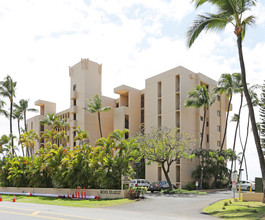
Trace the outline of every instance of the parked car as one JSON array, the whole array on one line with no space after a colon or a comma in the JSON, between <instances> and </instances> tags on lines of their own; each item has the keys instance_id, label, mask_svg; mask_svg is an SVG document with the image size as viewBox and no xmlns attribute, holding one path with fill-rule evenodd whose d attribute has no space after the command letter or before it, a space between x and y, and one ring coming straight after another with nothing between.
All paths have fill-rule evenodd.
<instances>
[{"instance_id":1,"label":"parked car","mask_svg":"<svg viewBox=\"0 0 265 220\"><path fill-rule=\"evenodd\" d=\"M237 184L237 189L239 189L239 184L241 189L241 190L245 190L249 191L252 183L252 190L255 191L255 183L251 181L245 180L241 181L240 180Z\"/></svg>"},{"instance_id":2,"label":"parked car","mask_svg":"<svg viewBox=\"0 0 265 220\"><path fill-rule=\"evenodd\" d=\"M167 189L169 189L169 185L167 181L163 181L159 182L155 182L151 183L148 189L149 192L150 190L152 194L154 191L159 191ZM173 188L176 189L176 187L177 186L173 185Z\"/></svg>"},{"instance_id":3,"label":"parked car","mask_svg":"<svg viewBox=\"0 0 265 220\"><path fill-rule=\"evenodd\" d=\"M146 187L148 188L150 184L150 182L144 179L132 179L130 183L130 187Z\"/></svg>"}]
</instances>

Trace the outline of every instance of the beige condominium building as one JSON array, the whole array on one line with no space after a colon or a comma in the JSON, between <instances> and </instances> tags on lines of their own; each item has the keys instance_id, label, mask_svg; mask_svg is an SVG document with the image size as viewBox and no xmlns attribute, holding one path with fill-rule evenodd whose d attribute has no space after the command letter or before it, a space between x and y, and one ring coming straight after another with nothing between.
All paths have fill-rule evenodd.
<instances>
[{"instance_id":1,"label":"beige condominium building","mask_svg":"<svg viewBox=\"0 0 265 220\"><path fill-rule=\"evenodd\" d=\"M79 63L69 68L70 84L70 98L71 104L70 108L58 113L61 118L65 118L70 125L66 132L68 143L68 147L72 148L76 143L74 142L75 130L78 126L83 130L88 131L90 144L94 145L95 141L100 138L97 115L89 113L84 109L87 105L89 97L91 99L96 94L100 94L102 101L102 106L111 106L112 110L101 114L103 136L108 136L113 130L118 129L122 130L126 128L130 130L129 137L139 132L142 126L147 133L152 127L160 127L177 128L185 132L189 133L199 141L203 118L203 109L187 108L183 106L190 90L194 89L196 85L203 84L207 86L210 91L216 86L216 81L200 73L195 73L181 66L179 66L150 78L146 79L145 84L145 89L140 90L124 85L114 88L114 93L120 95L118 99L102 96L101 87L102 66L88 59L82 59ZM218 149L221 144L221 139L224 132L227 104L227 98L223 95L207 110L205 135L204 139L203 148L208 149ZM192 174L198 164L197 160L181 159L171 166L170 177L173 183L182 187L193 181ZM40 124L40 120L48 113L56 113L56 103L39 100L34 103L40 107L40 115L34 117L27 120L28 128L35 130L38 134L42 134L45 128ZM165 180L161 167L154 163L150 165L146 166L146 179L151 182ZM36 150L44 144L40 143L35 150Z\"/></svg>"}]
</instances>

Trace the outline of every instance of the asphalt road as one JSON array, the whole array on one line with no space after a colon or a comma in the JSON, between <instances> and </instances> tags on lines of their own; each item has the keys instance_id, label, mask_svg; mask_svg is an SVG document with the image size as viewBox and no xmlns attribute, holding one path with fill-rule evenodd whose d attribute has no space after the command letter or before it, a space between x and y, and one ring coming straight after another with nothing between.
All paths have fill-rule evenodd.
<instances>
[{"instance_id":1,"label":"asphalt road","mask_svg":"<svg viewBox=\"0 0 265 220\"><path fill-rule=\"evenodd\" d=\"M156 194L148 194L146 199L133 203L111 207L97 208L82 208L59 206L46 205L23 203L0 202L0 220L26 220L47 219L62 220L70 219L109 220L129 220L133 219L142 220L159 220L163 219L174 220L179 219L183 220L188 219L217 219L201 212L202 209L212 203L225 198L232 198L232 191L223 191L221 192L211 192L206 195L191 197L175 197L159 196Z\"/></svg>"}]
</instances>

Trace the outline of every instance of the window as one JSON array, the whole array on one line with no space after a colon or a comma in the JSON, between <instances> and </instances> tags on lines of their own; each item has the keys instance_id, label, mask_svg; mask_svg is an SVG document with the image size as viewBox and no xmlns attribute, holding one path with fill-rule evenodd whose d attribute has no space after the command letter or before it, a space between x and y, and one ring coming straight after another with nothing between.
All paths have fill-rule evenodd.
<instances>
[{"instance_id":1,"label":"window","mask_svg":"<svg viewBox=\"0 0 265 220\"><path fill-rule=\"evenodd\" d=\"M220 133L221 129L221 128L218 124L217 128L217 132L218 130Z\"/></svg>"},{"instance_id":2,"label":"window","mask_svg":"<svg viewBox=\"0 0 265 220\"><path fill-rule=\"evenodd\" d=\"M209 143L209 135L207 133L207 143Z\"/></svg>"},{"instance_id":3,"label":"window","mask_svg":"<svg viewBox=\"0 0 265 220\"><path fill-rule=\"evenodd\" d=\"M217 141L217 146L220 147L221 145L221 141Z\"/></svg>"},{"instance_id":4,"label":"window","mask_svg":"<svg viewBox=\"0 0 265 220\"><path fill-rule=\"evenodd\" d=\"M201 115L200 120L203 121L203 117Z\"/></svg>"},{"instance_id":5,"label":"window","mask_svg":"<svg viewBox=\"0 0 265 220\"><path fill-rule=\"evenodd\" d=\"M76 99L73 100L73 105L76 106Z\"/></svg>"},{"instance_id":6,"label":"window","mask_svg":"<svg viewBox=\"0 0 265 220\"><path fill-rule=\"evenodd\" d=\"M219 102L220 100L220 96L218 94L217 99Z\"/></svg>"},{"instance_id":7,"label":"window","mask_svg":"<svg viewBox=\"0 0 265 220\"><path fill-rule=\"evenodd\" d=\"M127 131L125 134L125 139L128 139L129 137L129 133Z\"/></svg>"},{"instance_id":8,"label":"window","mask_svg":"<svg viewBox=\"0 0 265 220\"><path fill-rule=\"evenodd\" d=\"M144 108L144 95L142 93L141 98L141 108Z\"/></svg>"},{"instance_id":9,"label":"window","mask_svg":"<svg viewBox=\"0 0 265 220\"><path fill-rule=\"evenodd\" d=\"M129 115L125 115L125 129L129 129Z\"/></svg>"},{"instance_id":10,"label":"window","mask_svg":"<svg viewBox=\"0 0 265 220\"><path fill-rule=\"evenodd\" d=\"M74 113L73 116L73 120L76 120L76 113Z\"/></svg>"},{"instance_id":11,"label":"window","mask_svg":"<svg viewBox=\"0 0 265 220\"><path fill-rule=\"evenodd\" d=\"M220 117L220 112L221 111L217 110L217 116Z\"/></svg>"},{"instance_id":12,"label":"window","mask_svg":"<svg viewBox=\"0 0 265 220\"><path fill-rule=\"evenodd\" d=\"M116 103L116 108L120 107L119 106L119 103Z\"/></svg>"},{"instance_id":13,"label":"window","mask_svg":"<svg viewBox=\"0 0 265 220\"><path fill-rule=\"evenodd\" d=\"M207 120L206 124L207 128L209 126L209 122Z\"/></svg>"},{"instance_id":14,"label":"window","mask_svg":"<svg viewBox=\"0 0 265 220\"><path fill-rule=\"evenodd\" d=\"M161 82L158 82L158 97L161 97L162 95L162 90L161 92L162 88Z\"/></svg>"},{"instance_id":15,"label":"window","mask_svg":"<svg viewBox=\"0 0 265 220\"><path fill-rule=\"evenodd\" d=\"M74 84L73 87L73 91L77 90L76 89L76 84Z\"/></svg>"}]
</instances>

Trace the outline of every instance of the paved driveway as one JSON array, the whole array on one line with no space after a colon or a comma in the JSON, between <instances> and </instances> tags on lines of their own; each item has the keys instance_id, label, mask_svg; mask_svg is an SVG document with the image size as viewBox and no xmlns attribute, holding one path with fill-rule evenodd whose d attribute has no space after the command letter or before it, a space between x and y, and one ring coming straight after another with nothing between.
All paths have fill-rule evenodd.
<instances>
[{"instance_id":1,"label":"paved driveway","mask_svg":"<svg viewBox=\"0 0 265 220\"><path fill-rule=\"evenodd\" d=\"M216 219L200 212L206 206L218 200L232 197L231 191L225 191L223 192L213 192L206 195L198 196L190 198L178 197L172 197L160 196L148 194L146 199L134 203L117 206L100 208L81 208L57 206L42 205L38 204L1 202L0 205L0 219L6 219L10 220L15 219L25 220L38 219L85 219L96 220L100 219L111 220L129 220L133 219L138 220L156 220L166 219L171 220L182 219Z\"/></svg>"}]
</instances>

